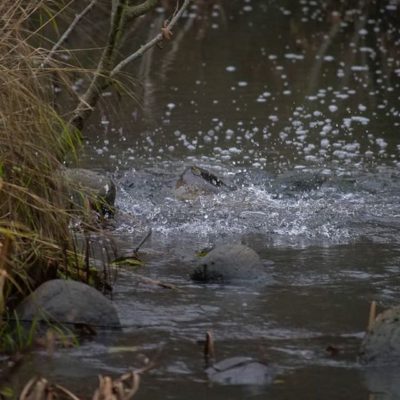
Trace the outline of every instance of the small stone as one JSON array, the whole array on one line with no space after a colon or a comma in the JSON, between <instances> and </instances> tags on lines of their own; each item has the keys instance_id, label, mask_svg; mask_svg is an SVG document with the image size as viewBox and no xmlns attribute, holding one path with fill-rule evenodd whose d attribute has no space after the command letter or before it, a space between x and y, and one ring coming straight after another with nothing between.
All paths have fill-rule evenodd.
<instances>
[{"instance_id":1,"label":"small stone","mask_svg":"<svg viewBox=\"0 0 400 400\"><path fill-rule=\"evenodd\" d=\"M207 375L210 381L221 384L228 385L264 385L272 383L273 380L276 374L275 369L265 364L251 358L238 356L239 357L234 357L223 360L206 369Z\"/></svg>"}]
</instances>

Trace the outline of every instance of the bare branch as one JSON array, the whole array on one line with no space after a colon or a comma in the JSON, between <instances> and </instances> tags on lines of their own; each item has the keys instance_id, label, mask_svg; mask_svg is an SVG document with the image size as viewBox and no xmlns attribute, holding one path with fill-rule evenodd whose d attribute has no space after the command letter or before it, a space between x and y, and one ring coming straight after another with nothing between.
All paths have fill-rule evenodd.
<instances>
[{"instance_id":1,"label":"bare branch","mask_svg":"<svg viewBox=\"0 0 400 400\"><path fill-rule=\"evenodd\" d=\"M90 2L84 10L79 14L77 14L72 22L52 48L42 63L40 67L43 68L48 64L54 55L54 54L62 45L68 38L71 33L82 18L93 8L97 1L98 0L91 0Z\"/></svg>"},{"instance_id":2,"label":"bare branch","mask_svg":"<svg viewBox=\"0 0 400 400\"><path fill-rule=\"evenodd\" d=\"M162 41L164 37L163 33L160 33L147 43L143 45L140 49L123 60L118 64L114 68L110 73L110 77L113 77L123 69L126 65L140 57L147 51L158 43ZM164 29L171 31L184 12L190 4L190 0L184 0L184 2L179 10L165 27Z\"/></svg>"},{"instance_id":3,"label":"bare branch","mask_svg":"<svg viewBox=\"0 0 400 400\"><path fill-rule=\"evenodd\" d=\"M119 0L116 5L113 14L106 47L105 47L101 57L95 74L88 88L81 98L79 103L73 113L70 124L79 130L82 130L84 123L93 110L104 88L108 86L110 75L110 70L114 62L116 50L118 48L120 36L123 30L126 19L126 12L127 0Z\"/></svg>"},{"instance_id":4,"label":"bare branch","mask_svg":"<svg viewBox=\"0 0 400 400\"><path fill-rule=\"evenodd\" d=\"M142 3L135 6L131 6L127 8L127 17L130 18L136 18L140 16L145 14L151 10L156 7L156 6L159 2L159 0L147 0Z\"/></svg>"}]
</instances>

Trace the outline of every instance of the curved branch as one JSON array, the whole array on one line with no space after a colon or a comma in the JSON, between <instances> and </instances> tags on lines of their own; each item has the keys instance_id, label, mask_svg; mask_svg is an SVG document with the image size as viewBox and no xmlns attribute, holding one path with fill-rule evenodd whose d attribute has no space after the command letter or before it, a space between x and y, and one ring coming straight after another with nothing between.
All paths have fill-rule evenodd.
<instances>
[{"instance_id":1,"label":"curved branch","mask_svg":"<svg viewBox=\"0 0 400 400\"><path fill-rule=\"evenodd\" d=\"M142 46L137 51L126 58L114 67L110 74L110 78L114 76L122 70L126 65L140 57L147 51L158 43L162 41L164 36L161 32L151 40ZM191 0L184 0L184 2L179 10L165 27L164 29L172 30L175 25L189 5Z\"/></svg>"},{"instance_id":2,"label":"curved branch","mask_svg":"<svg viewBox=\"0 0 400 400\"><path fill-rule=\"evenodd\" d=\"M156 7L156 6L159 2L159 0L147 0L142 3L138 5L134 6L129 6L127 9L127 17L130 18L136 18L140 16L145 14L151 10Z\"/></svg>"}]
</instances>

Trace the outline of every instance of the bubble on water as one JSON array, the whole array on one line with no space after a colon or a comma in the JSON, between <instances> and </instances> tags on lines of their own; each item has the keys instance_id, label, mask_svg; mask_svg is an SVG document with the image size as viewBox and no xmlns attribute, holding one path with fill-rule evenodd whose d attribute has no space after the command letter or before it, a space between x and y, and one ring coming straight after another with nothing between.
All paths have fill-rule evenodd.
<instances>
[{"instance_id":1,"label":"bubble on water","mask_svg":"<svg viewBox=\"0 0 400 400\"><path fill-rule=\"evenodd\" d=\"M368 71L369 69L368 65L355 65L351 67L351 70L357 72Z\"/></svg>"},{"instance_id":2,"label":"bubble on water","mask_svg":"<svg viewBox=\"0 0 400 400\"><path fill-rule=\"evenodd\" d=\"M285 58L291 60L302 60L304 59L304 55L302 54L290 53L288 53L284 55Z\"/></svg>"},{"instance_id":3,"label":"bubble on water","mask_svg":"<svg viewBox=\"0 0 400 400\"><path fill-rule=\"evenodd\" d=\"M382 149L385 149L388 145L388 143L382 138L377 138L375 141L378 146Z\"/></svg>"},{"instance_id":4,"label":"bubble on water","mask_svg":"<svg viewBox=\"0 0 400 400\"><path fill-rule=\"evenodd\" d=\"M352 121L361 123L363 125L368 125L370 121L370 119L366 117L360 116L352 116L351 119Z\"/></svg>"},{"instance_id":5,"label":"bubble on water","mask_svg":"<svg viewBox=\"0 0 400 400\"><path fill-rule=\"evenodd\" d=\"M239 87L244 87L248 86L248 82L246 81L239 81L238 84Z\"/></svg>"},{"instance_id":6,"label":"bubble on water","mask_svg":"<svg viewBox=\"0 0 400 400\"><path fill-rule=\"evenodd\" d=\"M325 149L329 147L330 145L330 143L328 139L322 139L320 143L321 148L324 148Z\"/></svg>"},{"instance_id":7,"label":"bubble on water","mask_svg":"<svg viewBox=\"0 0 400 400\"><path fill-rule=\"evenodd\" d=\"M167 105L167 109L170 110L172 110L176 108L176 104L174 103L168 103Z\"/></svg>"},{"instance_id":8,"label":"bubble on water","mask_svg":"<svg viewBox=\"0 0 400 400\"><path fill-rule=\"evenodd\" d=\"M228 66L224 69L228 72L232 72L236 71L236 67L232 65Z\"/></svg>"},{"instance_id":9,"label":"bubble on water","mask_svg":"<svg viewBox=\"0 0 400 400\"><path fill-rule=\"evenodd\" d=\"M330 112L334 113L335 112L338 110L338 106L333 104L330 104L328 108Z\"/></svg>"},{"instance_id":10,"label":"bubble on water","mask_svg":"<svg viewBox=\"0 0 400 400\"><path fill-rule=\"evenodd\" d=\"M239 154L243 151L242 150L236 147L231 147L227 150L231 153L234 154Z\"/></svg>"},{"instance_id":11,"label":"bubble on water","mask_svg":"<svg viewBox=\"0 0 400 400\"><path fill-rule=\"evenodd\" d=\"M279 135L280 138L283 142L288 136L288 134L284 132L280 132Z\"/></svg>"}]
</instances>

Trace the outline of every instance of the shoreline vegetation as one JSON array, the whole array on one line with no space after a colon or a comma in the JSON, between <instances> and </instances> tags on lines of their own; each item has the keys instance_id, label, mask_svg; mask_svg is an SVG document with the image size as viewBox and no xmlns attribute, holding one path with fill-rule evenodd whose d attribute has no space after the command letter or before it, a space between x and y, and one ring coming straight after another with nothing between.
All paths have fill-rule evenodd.
<instances>
[{"instance_id":1,"label":"shoreline vegetation","mask_svg":"<svg viewBox=\"0 0 400 400\"><path fill-rule=\"evenodd\" d=\"M101 5L108 14L109 30L94 69L87 69L80 64L79 57L67 47L68 38L80 23L101 3L96 0L85 2L73 19L69 18L73 11L72 6L81 7L75 4L61 2L6 0L0 4L1 25L0 32L0 243L0 355L8 352L7 367L0 369L0 377L20 362L23 352L33 345L37 322L33 321L26 334L22 332L26 329L13 312L18 303L44 282L58 278L73 279L90 283L89 238L82 249L71 229L70 184L61 172L67 159L77 164L85 124L98 103L103 91L110 86L122 87L126 94L131 95L131 89L118 81L125 66L140 58L147 50L163 41L172 40L172 30L189 5L190 0L178 1L169 10L170 20L165 22L160 32L147 43L133 50L124 58L119 51L129 37L128 32L135 20L149 13L159 4L159 0L147 0L133 6L128 0L109 1L109 6ZM98 398L119 391L115 398L131 398L137 390L139 379L137 370L115 382L107 378L100 382ZM79 210L84 236L89 237L89 232L96 229L92 221L94 199L91 194L81 192L83 200ZM40 380L28 382L20 398L30 398L37 391L48 397L50 392L49 384ZM71 75L81 75L87 89L80 95L71 90ZM67 98L68 109L58 104L57 89ZM51 347L59 341L49 329L50 338L45 346ZM66 390L58 388L66 397L77 398ZM0 397L11 397L2 390ZM81 191L79 186L72 190Z\"/></svg>"}]
</instances>

